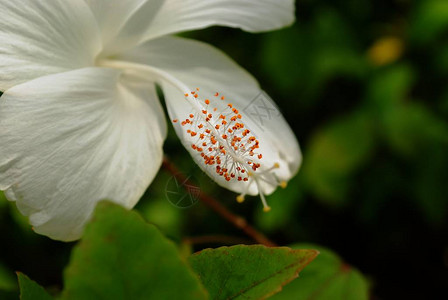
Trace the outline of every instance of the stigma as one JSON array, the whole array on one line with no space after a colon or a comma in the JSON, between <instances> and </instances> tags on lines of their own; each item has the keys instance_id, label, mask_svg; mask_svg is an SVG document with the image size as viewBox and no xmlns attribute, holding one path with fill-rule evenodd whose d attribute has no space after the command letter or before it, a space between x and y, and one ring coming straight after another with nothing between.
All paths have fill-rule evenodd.
<instances>
[{"instance_id":1,"label":"stigma","mask_svg":"<svg viewBox=\"0 0 448 300\"><path fill-rule=\"evenodd\" d=\"M263 205L263 209L266 213L271 209L267 203L263 191L262 182L285 187L287 182L279 181L275 175L274 170L280 167L279 162L270 167L263 164L263 154L260 150L260 141L246 125L243 116L238 109L223 96L217 92L209 99L202 99L199 95L199 89L184 94L187 101L193 101L194 110L183 119L173 119L173 123L179 123L187 135L191 137L189 147L201 157L200 162L213 173L222 178L227 182L238 181L244 186L243 192L236 197L237 202L242 203L251 185L256 184Z\"/></svg>"}]
</instances>

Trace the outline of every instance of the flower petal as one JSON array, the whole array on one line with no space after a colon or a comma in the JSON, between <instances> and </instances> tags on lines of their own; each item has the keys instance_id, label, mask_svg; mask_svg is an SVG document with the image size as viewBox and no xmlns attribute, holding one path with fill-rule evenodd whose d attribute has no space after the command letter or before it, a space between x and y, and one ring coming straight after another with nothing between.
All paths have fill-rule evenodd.
<instances>
[{"instance_id":1,"label":"flower petal","mask_svg":"<svg viewBox=\"0 0 448 300\"><path fill-rule=\"evenodd\" d=\"M102 57L111 56L124 51L148 40L170 34L217 25L240 28L247 31L254 32L273 30L289 25L294 21L294 0L165 0L134 0L124 1L86 0L96 18L102 32L104 47Z\"/></svg>"},{"instance_id":2,"label":"flower petal","mask_svg":"<svg viewBox=\"0 0 448 300\"><path fill-rule=\"evenodd\" d=\"M134 0L120 1L98 0L85 0L89 6L96 19L101 32L104 48L101 56L106 57L115 54L125 49L131 48L141 41L143 35L148 29L155 15L165 0Z\"/></svg>"},{"instance_id":3,"label":"flower petal","mask_svg":"<svg viewBox=\"0 0 448 300\"><path fill-rule=\"evenodd\" d=\"M157 99L154 86L145 86L134 78L130 78L113 69L86 68L64 73L42 77L14 87L5 92L0 99L0 183L0 190L5 190L10 200L16 200L19 210L29 217L35 231L55 239L67 241L79 238L97 202L107 198L128 208L134 206L156 174L162 161L162 146L166 131L163 112Z\"/></svg>"},{"instance_id":4,"label":"flower petal","mask_svg":"<svg viewBox=\"0 0 448 300\"><path fill-rule=\"evenodd\" d=\"M144 40L159 37L170 34L197 29L205 28L210 26L217 25L239 28L251 32L257 32L273 30L289 25L294 21L294 0L185 0L165 0L162 6L151 22L148 30L145 35Z\"/></svg>"},{"instance_id":5,"label":"flower petal","mask_svg":"<svg viewBox=\"0 0 448 300\"><path fill-rule=\"evenodd\" d=\"M101 49L101 42L94 18L86 4L82 1L71 1L59 0L49 1L16 0L12 1L0 1L0 8L1 13L0 24L0 90L4 91L13 86L41 76L66 71L71 69L84 67L92 65L95 57Z\"/></svg>"},{"instance_id":6,"label":"flower petal","mask_svg":"<svg viewBox=\"0 0 448 300\"><path fill-rule=\"evenodd\" d=\"M147 43L132 51L125 54L117 59L136 62L141 64L148 63L166 73L165 80L161 80L170 117L179 120L175 125L176 130L183 143L201 167L221 185L237 192L245 192L247 184L232 181L228 182L222 177L216 175L215 169L204 165L204 161L199 153L192 149L192 144L197 141L197 136L193 137L179 124L188 117L190 113L196 115L198 110L194 110L190 100L185 100L183 93L200 88L200 95L211 100L210 107L217 107L217 113L226 109L229 100L243 117L243 122L259 140L261 153L263 157L264 169L272 168L276 163L280 163L280 168L276 169L274 178L269 179L273 184L262 184L262 192L269 195L279 183L274 180L287 181L297 172L301 162L301 155L297 141L292 131L273 102L260 89L258 84L253 77L218 50L203 43L182 38L164 37ZM259 192L259 187L254 184L247 193L252 194ZM226 97L224 101L212 96L217 92Z\"/></svg>"}]
</instances>

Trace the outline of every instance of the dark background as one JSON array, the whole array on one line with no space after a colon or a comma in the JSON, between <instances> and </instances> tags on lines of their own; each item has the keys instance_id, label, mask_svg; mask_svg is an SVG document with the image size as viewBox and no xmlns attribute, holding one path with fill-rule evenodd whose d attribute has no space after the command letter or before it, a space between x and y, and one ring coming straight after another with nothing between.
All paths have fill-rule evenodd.
<instances>
[{"instance_id":1,"label":"dark background","mask_svg":"<svg viewBox=\"0 0 448 300\"><path fill-rule=\"evenodd\" d=\"M300 171L287 188L267 197L273 211L263 214L259 198L251 197L243 204L236 203L234 194L217 186L200 171L180 144L172 128L165 146L168 157L185 173L193 175L204 191L215 197L232 211L245 217L279 245L310 242L326 246L340 255L346 262L360 270L370 282L372 299L448 299L448 34L448 0L405 1L327 0L308 0L297 2L297 21L294 26L280 31L260 34L251 34L227 28L213 28L185 35L210 43L221 49L254 75L278 105L296 134L304 153L304 162ZM32 233L26 220L5 199L0 199L0 288L15 286L13 271L22 271L41 284L54 289L60 288L63 268L67 265L73 243L56 242ZM177 209L167 201L164 192L171 175L162 170L137 207L147 220L156 224L164 233L177 242L208 236L216 237L214 242L197 243L193 249L243 242L248 238L200 203L188 209Z\"/></svg>"}]
</instances>

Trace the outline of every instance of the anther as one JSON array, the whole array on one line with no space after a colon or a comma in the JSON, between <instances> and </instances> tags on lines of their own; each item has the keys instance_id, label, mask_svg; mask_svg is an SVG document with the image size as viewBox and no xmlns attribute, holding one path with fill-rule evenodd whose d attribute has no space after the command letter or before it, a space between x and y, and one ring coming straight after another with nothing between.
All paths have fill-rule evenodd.
<instances>
[{"instance_id":1,"label":"anther","mask_svg":"<svg viewBox=\"0 0 448 300\"><path fill-rule=\"evenodd\" d=\"M226 181L238 181L245 191L235 198L239 203L243 202L247 193L254 183L257 185L257 189L263 205L263 210L267 212L271 209L267 204L260 182L265 182L272 185L278 185L282 187L286 187L286 182L278 180L273 170L281 166L276 162L273 167L263 168L261 162L263 154L259 153L260 147L259 141L244 124L244 119L237 108L231 103L219 104L225 107L221 110L214 106L209 106L213 100L205 99L205 100L194 102L197 113L195 112L188 114L189 118L182 120L181 125L186 126L185 131L192 137L198 136L192 140L191 147L199 157L199 154L205 166L213 168L213 172L220 176ZM199 98L199 88L184 95L189 99ZM217 92L213 95L222 100L226 99ZM176 118L173 123L179 122Z\"/></svg>"}]
</instances>

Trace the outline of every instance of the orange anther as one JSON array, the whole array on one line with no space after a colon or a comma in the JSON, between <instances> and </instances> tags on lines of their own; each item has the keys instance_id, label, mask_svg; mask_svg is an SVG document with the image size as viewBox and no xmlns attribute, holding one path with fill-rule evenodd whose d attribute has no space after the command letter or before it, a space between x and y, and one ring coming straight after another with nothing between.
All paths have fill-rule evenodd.
<instances>
[{"instance_id":1,"label":"orange anther","mask_svg":"<svg viewBox=\"0 0 448 300\"><path fill-rule=\"evenodd\" d=\"M206 99L205 102L207 105L211 103L210 102L209 99Z\"/></svg>"},{"instance_id":2,"label":"orange anther","mask_svg":"<svg viewBox=\"0 0 448 300\"><path fill-rule=\"evenodd\" d=\"M178 119L174 119L173 122L176 123L178 122Z\"/></svg>"}]
</instances>

